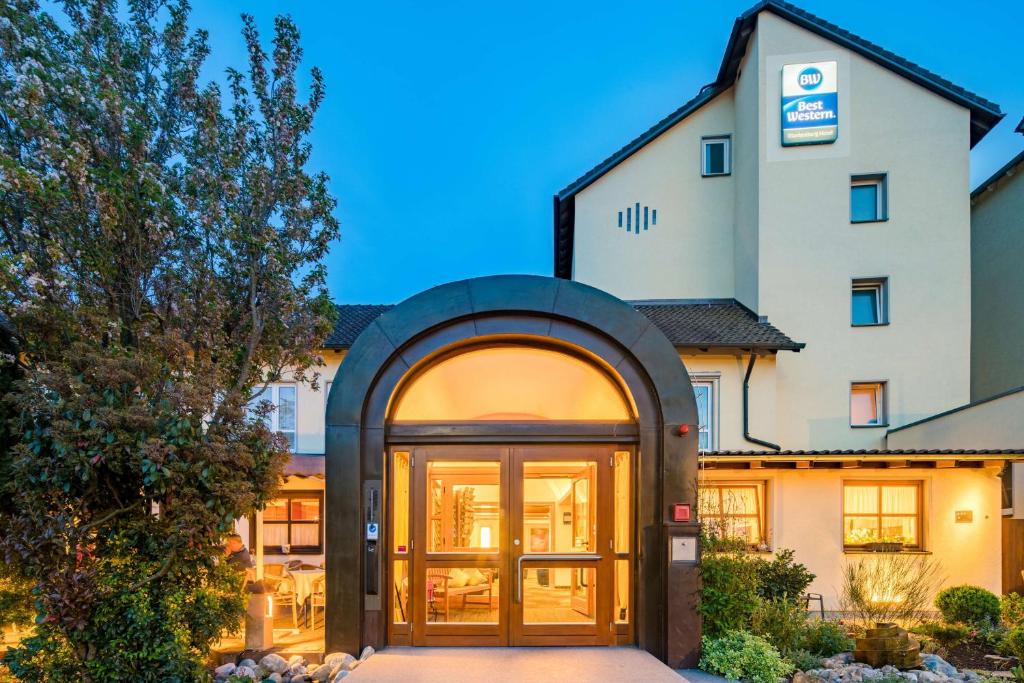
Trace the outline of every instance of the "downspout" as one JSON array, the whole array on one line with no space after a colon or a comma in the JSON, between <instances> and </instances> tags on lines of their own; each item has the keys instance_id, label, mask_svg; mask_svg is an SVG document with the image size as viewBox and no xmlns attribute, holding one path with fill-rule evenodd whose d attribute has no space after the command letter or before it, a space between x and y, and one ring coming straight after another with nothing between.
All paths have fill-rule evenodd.
<instances>
[{"instance_id":1,"label":"downspout","mask_svg":"<svg viewBox=\"0 0 1024 683\"><path fill-rule=\"evenodd\" d=\"M742 393L743 407L742 415L743 423L743 436L746 441L777 451L782 450L779 445L756 438L751 436L749 430L749 382L757 357L757 353L751 352L750 358L744 378L743 383L743 395Z\"/></svg>"}]
</instances>

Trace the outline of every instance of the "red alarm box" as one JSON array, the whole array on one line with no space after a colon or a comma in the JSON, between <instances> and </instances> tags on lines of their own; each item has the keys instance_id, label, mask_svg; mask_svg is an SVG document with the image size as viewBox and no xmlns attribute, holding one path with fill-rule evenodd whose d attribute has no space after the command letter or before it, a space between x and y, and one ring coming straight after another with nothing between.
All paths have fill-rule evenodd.
<instances>
[{"instance_id":1,"label":"red alarm box","mask_svg":"<svg viewBox=\"0 0 1024 683\"><path fill-rule=\"evenodd\" d=\"M673 522L691 522L691 507L689 504L677 503L672 505L672 518Z\"/></svg>"}]
</instances>

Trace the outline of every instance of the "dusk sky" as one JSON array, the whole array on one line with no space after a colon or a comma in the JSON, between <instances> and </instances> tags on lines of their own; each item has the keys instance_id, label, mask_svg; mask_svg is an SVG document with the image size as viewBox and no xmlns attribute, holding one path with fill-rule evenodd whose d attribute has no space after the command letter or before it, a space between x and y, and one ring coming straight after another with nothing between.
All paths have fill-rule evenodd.
<instances>
[{"instance_id":1,"label":"dusk sky","mask_svg":"<svg viewBox=\"0 0 1024 683\"><path fill-rule=\"evenodd\" d=\"M716 75L734 19L754 0L715 2L560 2L525 0L516 3L470 2L255 2L251 0L195 1L192 22L210 31L212 51L204 77L222 80L225 66L245 66L239 13L254 14L267 41L271 40L274 14L290 13L302 32L306 71L315 64L324 71L329 94L315 125L313 168L329 173L343 232L329 259L329 290L338 303L392 303L441 282L494 273L552 273L552 195L687 100ZM1024 136L1012 132L1024 113L1024 52L1021 48L1024 2L1005 0L974 6L951 0L878 3L801 0L798 5L1001 105L1007 117L972 152L972 188L1024 148ZM694 259L700 257L700 244L693 244Z\"/></svg>"}]
</instances>

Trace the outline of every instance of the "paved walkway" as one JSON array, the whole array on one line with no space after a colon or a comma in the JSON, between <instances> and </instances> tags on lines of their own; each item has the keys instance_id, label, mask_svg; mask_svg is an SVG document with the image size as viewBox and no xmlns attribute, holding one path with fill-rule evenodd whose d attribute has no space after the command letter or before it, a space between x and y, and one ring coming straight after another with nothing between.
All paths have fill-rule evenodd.
<instances>
[{"instance_id":1,"label":"paved walkway","mask_svg":"<svg viewBox=\"0 0 1024 683\"><path fill-rule=\"evenodd\" d=\"M644 651L627 647L477 648L421 648L389 647L373 655L350 675L346 682L357 683L459 683L468 682L499 683L604 683L685 683L683 677Z\"/></svg>"}]
</instances>

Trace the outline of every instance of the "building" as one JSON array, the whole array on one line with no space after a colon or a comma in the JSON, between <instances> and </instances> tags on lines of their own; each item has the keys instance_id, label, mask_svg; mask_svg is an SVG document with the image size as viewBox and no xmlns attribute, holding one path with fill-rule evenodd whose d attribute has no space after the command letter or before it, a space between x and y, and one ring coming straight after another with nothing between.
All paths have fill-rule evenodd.
<instances>
[{"instance_id":1,"label":"building","mask_svg":"<svg viewBox=\"0 0 1024 683\"><path fill-rule=\"evenodd\" d=\"M811 588L834 610L843 564L876 557L875 551L929 554L954 580L1000 591L1001 477L1006 462L1024 455L1024 443L947 442L931 427L901 428L970 403L971 301L969 149L1003 118L998 106L849 32L785 3L766 0L737 18L717 78L693 99L554 197L554 278L510 275L454 282L419 294L396 306L341 306L340 321L325 350L327 394L287 383L270 389L280 408L274 428L294 436L296 452L286 483L287 499L248 523L260 561L292 559L297 548L325 564L326 648L355 651L364 645L636 644L675 666L695 663L700 647L698 521L716 520L763 552L790 547L818 578Z\"/></svg>"},{"instance_id":2,"label":"building","mask_svg":"<svg viewBox=\"0 0 1024 683\"><path fill-rule=\"evenodd\" d=\"M1024 150L1013 158L971 193L971 253L975 266L972 270L971 400L978 400L1024 386L1024 348L1017 340L1024 330L1024 274L1019 266L1024 252ZM1024 136L1024 118L1015 129Z\"/></svg>"}]
</instances>

